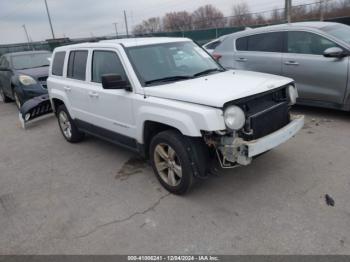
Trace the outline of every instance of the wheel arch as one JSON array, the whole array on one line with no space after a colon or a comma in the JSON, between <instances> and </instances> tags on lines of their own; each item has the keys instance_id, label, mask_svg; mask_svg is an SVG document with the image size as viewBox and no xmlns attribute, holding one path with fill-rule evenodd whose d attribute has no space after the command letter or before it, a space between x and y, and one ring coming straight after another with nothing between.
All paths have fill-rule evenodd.
<instances>
[{"instance_id":1,"label":"wheel arch","mask_svg":"<svg viewBox=\"0 0 350 262\"><path fill-rule=\"evenodd\" d=\"M142 138L143 146L143 154L148 160L149 156L149 150L152 139L155 136L159 133L168 130L173 130L177 131L182 134L182 132L178 129L173 126L155 121L149 120L148 120L144 122L142 130L143 130Z\"/></svg>"}]
</instances>

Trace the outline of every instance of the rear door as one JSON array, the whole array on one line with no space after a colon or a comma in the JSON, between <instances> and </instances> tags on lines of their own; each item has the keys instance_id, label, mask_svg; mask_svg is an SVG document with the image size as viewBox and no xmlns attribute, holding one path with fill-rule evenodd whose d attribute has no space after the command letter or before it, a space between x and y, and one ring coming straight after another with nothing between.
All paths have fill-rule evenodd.
<instances>
[{"instance_id":1,"label":"rear door","mask_svg":"<svg viewBox=\"0 0 350 262\"><path fill-rule=\"evenodd\" d=\"M287 53L283 54L283 75L293 78L296 82L300 99L318 102L326 102L332 104L342 104L346 90L348 73L349 58L347 57L341 59L337 58L327 58L322 55L327 48L334 47L339 47L339 45L324 37L315 33L302 31L290 31L287 36Z\"/></svg>"},{"instance_id":2,"label":"rear door","mask_svg":"<svg viewBox=\"0 0 350 262\"><path fill-rule=\"evenodd\" d=\"M67 68L67 75L66 80L63 87L67 95L68 99L70 103L71 112L75 118L88 122L90 120L89 113L88 93L87 86L86 76L87 66L88 50L72 50L69 54Z\"/></svg>"},{"instance_id":3,"label":"rear door","mask_svg":"<svg viewBox=\"0 0 350 262\"><path fill-rule=\"evenodd\" d=\"M238 69L261 72L275 74L280 75L282 72L282 61L283 39L283 32L271 32L269 33L264 33L247 36L236 39L235 44L236 51L233 56L234 64L234 68Z\"/></svg>"}]
</instances>

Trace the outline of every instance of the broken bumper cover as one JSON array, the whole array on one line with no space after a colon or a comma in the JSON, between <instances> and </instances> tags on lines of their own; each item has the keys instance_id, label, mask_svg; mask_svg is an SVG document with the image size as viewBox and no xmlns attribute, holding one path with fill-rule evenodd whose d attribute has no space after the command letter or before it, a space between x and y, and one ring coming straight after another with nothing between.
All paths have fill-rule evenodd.
<instances>
[{"instance_id":1,"label":"broken bumper cover","mask_svg":"<svg viewBox=\"0 0 350 262\"><path fill-rule=\"evenodd\" d=\"M304 116L295 116L291 122L287 125L280 129L264 137L251 141L246 141L239 137L230 139L223 139L217 151L218 158L220 163L223 168L232 168L241 165L245 166L250 164L253 158L274 148L278 146L287 141L299 132L302 128L304 124Z\"/></svg>"},{"instance_id":2,"label":"broken bumper cover","mask_svg":"<svg viewBox=\"0 0 350 262\"><path fill-rule=\"evenodd\" d=\"M45 94L31 99L24 103L20 110L20 114L24 122L26 122L30 121L39 117L53 112L48 94Z\"/></svg>"},{"instance_id":3,"label":"broken bumper cover","mask_svg":"<svg viewBox=\"0 0 350 262\"><path fill-rule=\"evenodd\" d=\"M289 124L275 132L271 134L256 140L252 141L245 141L243 144L247 147L248 157L253 157L259 155L276 147L287 141L295 135L301 130L304 125L304 116L295 116L293 120Z\"/></svg>"}]
</instances>

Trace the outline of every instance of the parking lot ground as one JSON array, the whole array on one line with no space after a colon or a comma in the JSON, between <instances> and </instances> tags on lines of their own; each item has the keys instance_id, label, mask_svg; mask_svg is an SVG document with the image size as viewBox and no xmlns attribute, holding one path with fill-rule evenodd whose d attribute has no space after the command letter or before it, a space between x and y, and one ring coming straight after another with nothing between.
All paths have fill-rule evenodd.
<instances>
[{"instance_id":1,"label":"parking lot ground","mask_svg":"<svg viewBox=\"0 0 350 262\"><path fill-rule=\"evenodd\" d=\"M350 134L350 114L328 110L299 107L296 111L307 115L305 127L297 136L285 144L257 159L251 166L225 171L201 183L187 195L183 197L168 194L159 184L149 166L130 152L90 136L82 143L73 145L66 142L61 135L54 117L48 118L32 125L26 130L20 128L15 104L0 104L0 254L227 254L350 254ZM335 201L335 207L326 205L325 193Z\"/></svg>"}]
</instances>

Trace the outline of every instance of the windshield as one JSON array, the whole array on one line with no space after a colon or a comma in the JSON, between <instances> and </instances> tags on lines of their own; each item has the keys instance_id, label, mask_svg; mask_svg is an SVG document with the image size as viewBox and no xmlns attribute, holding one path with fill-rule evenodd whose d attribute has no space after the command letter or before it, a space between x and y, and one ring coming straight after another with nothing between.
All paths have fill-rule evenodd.
<instances>
[{"instance_id":1,"label":"windshield","mask_svg":"<svg viewBox=\"0 0 350 262\"><path fill-rule=\"evenodd\" d=\"M328 26L322 29L324 31L331 35L340 39L341 40L350 44L350 26L339 24L340 25L336 25Z\"/></svg>"},{"instance_id":2,"label":"windshield","mask_svg":"<svg viewBox=\"0 0 350 262\"><path fill-rule=\"evenodd\" d=\"M29 54L17 55L12 56L12 64L14 69L18 70L23 69L27 69L39 67L49 66L50 62L49 61L50 56L51 58L51 53L37 53L33 54Z\"/></svg>"},{"instance_id":3,"label":"windshield","mask_svg":"<svg viewBox=\"0 0 350 262\"><path fill-rule=\"evenodd\" d=\"M204 50L192 42L177 42L173 43L161 44L128 48L127 51L129 58L138 76L141 83L145 86L157 84L164 82L179 81L217 72L223 70Z\"/></svg>"}]
</instances>

